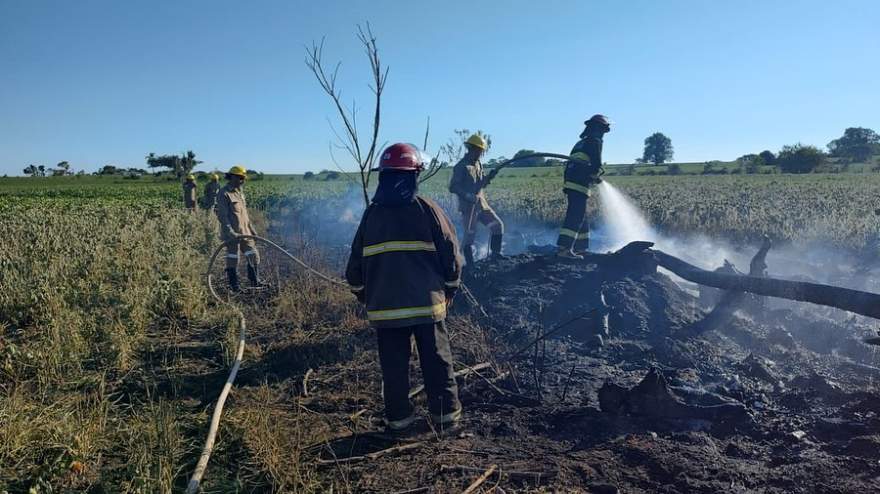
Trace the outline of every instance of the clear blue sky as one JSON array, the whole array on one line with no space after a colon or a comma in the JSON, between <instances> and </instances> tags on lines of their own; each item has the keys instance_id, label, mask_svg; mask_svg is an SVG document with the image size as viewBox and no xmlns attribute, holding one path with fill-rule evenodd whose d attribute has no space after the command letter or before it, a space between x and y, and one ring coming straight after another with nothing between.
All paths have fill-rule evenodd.
<instances>
[{"instance_id":1,"label":"clear blue sky","mask_svg":"<svg viewBox=\"0 0 880 494\"><path fill-rule=\"evenodd\" d=\"M426 117L432 117L431 152L457 128L484 129L494 136L492 156L511 155L521 148L567 153L576 139L586 115L602 112L617 123L605 143L606 162L630 162L641 153L644 137L661 130L673 140L676 161L727 159L800 141L823 146L849 126L880 128L880 1L612 1L280 1L78 1L0 0L0 174L19 174L28 162L52 166L63 159L91 171L105 164L142 167L147 152L172 153L192 149L206 162L201 169L241 164L275 174L330 168L328 118L335 119L333 108L304 65L304 45L326 36L326 58L342 61L340 85L362 104L362 128L369 126L368 64L355 37L356 23L370 20L390 71L383 114L382 140L421 142Z\"/></svg>"}]
</instances>

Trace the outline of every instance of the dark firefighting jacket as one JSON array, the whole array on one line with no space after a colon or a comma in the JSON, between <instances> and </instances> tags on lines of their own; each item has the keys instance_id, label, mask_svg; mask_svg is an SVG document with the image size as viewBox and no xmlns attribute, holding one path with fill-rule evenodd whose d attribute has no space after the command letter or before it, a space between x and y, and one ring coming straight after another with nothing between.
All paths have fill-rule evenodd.
<instances>
[{"instance_id":1,"label":"dark firefighting jacket","mask_svg":"<svg viewBox=\"0 0 880 494\"><path fill-rule=\"evenodd\" d=\"M601 155L603 142L601 138L592 136L587 136L580 139L573 148L569 156L575 159L567 161L564 176L564 190L578 192L589 196L589 187L596 183L602 167Z\"/></svg>"},{"instance_id":2,"label":"dark firefighting jacket","mask_svg":"<svg viewBox=\"0 0 880 494\"><path fill-rule=\"evenodd\" d=\"M446 318L447 298L459 287L462 263L457 239L454 228L442 209L431 200L416 195L415 201L399 206L387 206L373 203L365 211L354 239L345 277L351 288L366 305L368 318L373 327L401 327L438 322Z\"/></svg>"}]
</instances>

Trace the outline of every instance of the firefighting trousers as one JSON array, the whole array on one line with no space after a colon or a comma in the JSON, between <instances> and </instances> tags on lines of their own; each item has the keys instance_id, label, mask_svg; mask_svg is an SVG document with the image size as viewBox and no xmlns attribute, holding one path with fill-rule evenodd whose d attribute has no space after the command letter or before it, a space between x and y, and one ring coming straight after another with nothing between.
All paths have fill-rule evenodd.
<instances>
[{"instance_id":1,"label":"firefighting trousers","mask_svg":"<svg viewBox=\"0 0 880 494\"><path fill-rule=\"evenodd\" d=\"M409 368L411 353L411 336L415 338L430 413L437 415L445 415L461 408L458 396L458 390L454 375L449 338L444 321L436 323L396 328L377 328L379 357L383 377L384 391L385 414L388 421L402 420L410 416L413 410L408 394L410 390Z\"/></svg>"},{"instance_id":2,"label":"firefighting trousers","mask_svg":"<svg viewBox=\"0 0 880 494\"><path fill-rule=\"evenodd\" d=\"M558 236L557 245L561 248L571 249L576 252L582 252L588 250L589 246L589 224L586 217L588 195L576 191L566 190L567 204L566 214Z\"/></svg>"},{"instance_id":3,"label":"firefighting trousers","mask_svg":"<svg viewBox=\"0 0 880 494\"><path fill-rule=\"evenodd\" d=\"M249 265L256 266L260 265L260 257L255 245L254 239L233 239L226 242L226 268L237 268L240 257L240 251L244 256Z\"/></svg>"},{"instance_id":4,"label":"firefighting trousers","mask_svg":"<svg viewBox=\"0 0 880 494\"><path fill-rule=\"evenodd\" d=\"M504 225L502 221L495 211L490 207L481 208L478 202L474 208L467 207L461 212L462 216L462 225L464 230L463 245L471 245L475 242L477 223L482 224L488 228L492 235L502 235L504 232Z\"/></svg>"}]
</instances>

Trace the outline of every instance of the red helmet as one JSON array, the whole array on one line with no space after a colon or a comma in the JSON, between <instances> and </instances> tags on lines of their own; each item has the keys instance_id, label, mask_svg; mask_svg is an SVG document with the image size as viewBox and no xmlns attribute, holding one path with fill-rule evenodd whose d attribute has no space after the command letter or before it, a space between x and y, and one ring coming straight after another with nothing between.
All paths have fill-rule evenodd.
<instances>
[{"instance_id":1,"label":"red helmet","mask_svg":"<svg viewBox=\"0 0 880 494\"><path fill-rule=\"evenodd\" d=\"M414 145L406 143L396 143L387 147L380 156L378 170L420 171L423 167L423 162L421 154L418 148Z\"/></svg>"},{"instance_id":2,"label":"red helmet","mask_svg":"<svg viewBox=\"0 0 880 494\"><path fill-rule=\"evenodd\" d=\"M608 126L612 123L605 115L599 114L594 115L584 122L585 126L592 122Z\"/></svg>"}]
</instances>

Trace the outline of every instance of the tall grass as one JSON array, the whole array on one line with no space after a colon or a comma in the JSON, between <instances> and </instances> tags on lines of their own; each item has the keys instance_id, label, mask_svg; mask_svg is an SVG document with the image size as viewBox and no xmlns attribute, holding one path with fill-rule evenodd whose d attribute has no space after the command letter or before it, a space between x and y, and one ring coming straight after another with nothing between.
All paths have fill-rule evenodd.
<instances>
[{"instance_id":1,"label":"tall grass","mask_svg":"<svg viewBox=\"0 0 880 494\"><path fill-rule=\"evenodd\" d=\"M166 402L139 397L141 404L127 403L125 380L140 365L139 354L150 331L209 317L202 277L204 252L216 237L214 224L206 216L179 211L83 203L73 209L50 203L46 205L6 205L0 218L3 254L0 258L0 481L0 489L51 492L55 489L79 489L104 484L113 478L126 479L124 490L134 492L168 492L181 469L179 419Z\"/></svg>"}]
</instances>

